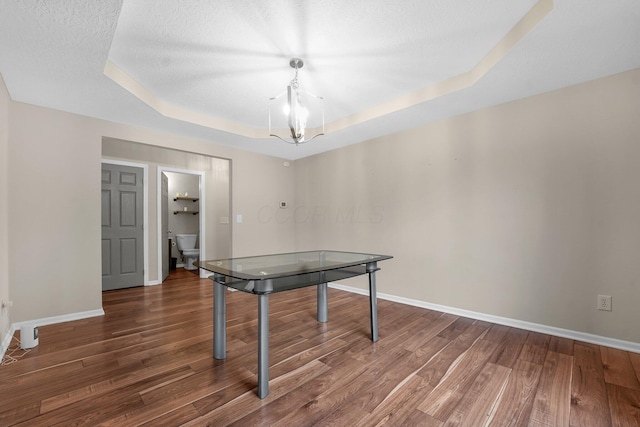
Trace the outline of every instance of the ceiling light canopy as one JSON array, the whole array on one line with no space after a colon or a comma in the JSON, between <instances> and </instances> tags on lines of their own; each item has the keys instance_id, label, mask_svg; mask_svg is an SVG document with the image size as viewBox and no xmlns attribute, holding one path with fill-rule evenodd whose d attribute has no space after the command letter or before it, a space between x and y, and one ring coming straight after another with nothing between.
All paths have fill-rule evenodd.
<instances>
[{"instance_id":1,"label":"ceiling light canopy","mask_svg":"<svg viewBox=\"0 0 640 427\"><path fill-rule=\"evenodd\" d=\"M298 77L298 71L304 64L300 58L292 58L288 64L295 69L295 75L285 91L269 99L269 135L279 138L288 143L298 145L309 141L320 135L324 135L324 117L323 98L302 90L299 86Z\"/></svg>"}]
</instances>

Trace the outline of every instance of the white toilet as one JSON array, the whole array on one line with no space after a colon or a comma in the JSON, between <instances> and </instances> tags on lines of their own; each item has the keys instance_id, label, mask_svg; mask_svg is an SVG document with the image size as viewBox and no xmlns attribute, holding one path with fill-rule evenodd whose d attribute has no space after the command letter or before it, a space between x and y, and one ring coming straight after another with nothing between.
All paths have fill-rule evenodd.
<instances>
[{"instance_id":1,"label":"white toilet","mask_svg":"<svg viewBox=\"0 0 640 427\"><path fill-rule=\"evenodd\" d=\"M176 234L177 241L177 245L179 250L183 255L185 259L185 264L184 268L187 270L194 270L198 268L193 265L193 263L199 260L199 249L195 248L197 240L198 234Z\"/></svg>"}]
</instances>

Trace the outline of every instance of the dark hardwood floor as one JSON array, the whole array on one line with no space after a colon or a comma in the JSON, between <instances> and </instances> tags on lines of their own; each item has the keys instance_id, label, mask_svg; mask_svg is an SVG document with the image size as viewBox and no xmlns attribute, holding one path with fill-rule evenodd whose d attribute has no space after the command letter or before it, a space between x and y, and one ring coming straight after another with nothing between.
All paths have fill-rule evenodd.
<instances>
[{"instance_id":1,"label":"dark hardwood floor","mask_svg":"<svg viewBox=\"0 0 640 427\"><path fill-rule=\"evenodd\" d=\"M262 401L256 395L257 341L257 297L239 292L227 293L227 360L212 359L212 282L179 268L163 285L106 292L102 297L106 316L40 327L39 345L11 364L0 367L0 426L107 426L201 426L484 426L640 426L640 354L631 353L379 300L380 341L372 343L369 337L368 297L329 289L329 322L323 325L315 320L315 288L307 288L270 296L270 395Z\"/></svg>"}]
</instances>

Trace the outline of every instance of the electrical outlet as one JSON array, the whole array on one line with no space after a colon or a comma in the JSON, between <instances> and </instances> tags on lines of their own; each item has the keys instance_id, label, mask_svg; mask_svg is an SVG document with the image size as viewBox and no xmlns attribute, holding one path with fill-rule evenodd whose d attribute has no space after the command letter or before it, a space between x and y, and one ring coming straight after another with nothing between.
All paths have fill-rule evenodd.
<instances>
[{"instance_id":1,"label":"electrical outlet","mask_svg":"<svg viewBox=\"0 0 640 427\"><path fill-rule=\"evenodd\" d=\"M599 310L608 311L612 311L612 297L608 295L598 295L597 304L597 309Z\"/></svg>"}]
</instances>

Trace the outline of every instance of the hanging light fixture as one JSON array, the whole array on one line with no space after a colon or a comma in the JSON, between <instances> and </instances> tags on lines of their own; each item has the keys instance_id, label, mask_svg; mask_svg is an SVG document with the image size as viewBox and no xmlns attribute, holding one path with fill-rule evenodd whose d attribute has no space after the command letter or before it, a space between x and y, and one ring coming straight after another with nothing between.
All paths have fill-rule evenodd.
<instances>
[{"instance_id":1,"label":"hanging light fixture","mask_svg":"<svg viewBox=\"0 0 640 427\"><path fill-rule=\"evenodd\" d=\"M316 137L324 134L324 121L323 98L300 89L298 79L298 71L304 64L300 58L292 58L288 64L295 69L295 75L285 91L269 100L269 135L277 137L286 142L297 145L310 141Z\"/></svg>"}]
</instances>

